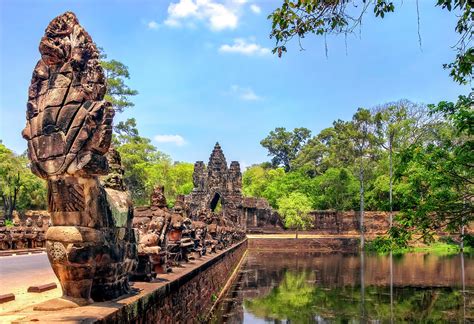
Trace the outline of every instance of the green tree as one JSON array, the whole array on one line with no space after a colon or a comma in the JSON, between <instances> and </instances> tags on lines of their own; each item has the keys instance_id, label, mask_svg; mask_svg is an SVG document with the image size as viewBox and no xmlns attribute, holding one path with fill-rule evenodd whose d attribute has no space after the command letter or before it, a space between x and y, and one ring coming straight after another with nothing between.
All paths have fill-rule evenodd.
<instances>
[{"instance_id":1,"label":"green tree","mask_svg":"<svg viewBox=\"0 0 474 324\"><path fill-rule=\"evenodd\" d=\"M281 6L267 17L272 21L272 27L270 38L275 38L276 44L273 53L277 53L280 57L287 51L286 45L294 37L298 38L301 49L301 39L310 34L322 35L341 34L347 35L353 33L356 28L361 26L363 17L367 13L372 11L376 17L384 18L385 14L395 11L395 6L393 2L388 0L360 1L350 0L346 1L296 0L284 0ZM443 66L450 71L451 76L457 83L466 84L471 80L473 71L474 49L471 44L473 35L474 10L472 1L460 0L435 0L434 4L457 15L458 21L455 30L460 36L459 40L455 46L457 54L454 62ZM421 46L421 38L419 34L419 41Z\"/></svg>"},{"instance_id":2,"label":"green tree","mask_svg":"<svg viewBox=\"0 0 474 324\"><path fill-rule=\"evenodd\" d=\"M311 131L305 128L295 128L292 132L288 131L283 127L277 127L264 139L259 143L268 150L268 155L273 157L272 162L273 167L283 166L286 172L290 171L292 168L292 160L294 160L299 152L311 135Z\"/></svg>"},{"instance_id":3,"label":"green tree","mask_svg":"<svg viewBox=\"0 0 474 324\"><path fill-rule=\"evenodd\" d=\"M146 178L145 183L145 187L147 198L157 184L165 186L165 193L169 207L173 206L177 196L190 193L193 188L192 177L194 169L194 165L192 163L178 162L172 163L172 161L167 159L161 159L163 160L148 165L145 170Z\"/></svg>"},{"instance_id":4,"label":"green tree","mask_svg":"<svg viewBox=\"0 0 474 324\"><path fill-rule=\"evenodd\" d=\"M384 107L380 107L375 113L375 121L378 133L381 140L381 146L388 151L389 155L389 221L390 227L392 227L393 219L393 155L396 148L398 136L401 131L401 128L407 124L403 122L407 120L407 110L406 106L410 104L408 101L400 101L399 102L385 105Z\"/></svg>"},{"instance_id":5,"label":"green tree","mask_svg":"<svg viewBox=\"0 0 474 324\"><path fill-rule=\"evenodd\" d=\"M193 188L192 180L193 164L180 162L173 163L171 157L160 151L152 144L150 139L140 136L135 119L131 118L117 124L113 140L114 145L121 155L123 165L125 169L124 180L132 196L134 203L138 205L149 205L149 198L154 187L159 184L165 186L165 194L170 205L173 205L177 195L182 194L188 194Z\"/></svg>"},{"instance_id":6,"label":"green tree","mask_svg":"<svg viewBox=\"0 0 474 324\"><path fill-rule=\"evenodd\" d=\"M28 166L28 159L24 156L19 156L15 154L0 142L0 195L2 198L4 212L6 219L11 219L14 210L21 209L32 209L45 208L46 196L46 189L44 181L38 178L32 174Z\"/></svg>"},{"instance_id":7,"label":"green tree","mask_svg":"<svg viewBox=\"0 0 474 324\"><path fill-rule=\"evenodd\" d=\"M112 103L113 108L117 112L123 112L126 108L134 106L134 103L129 98L138 94L138 91L132 89L125 83L126 79L130 79L130 75L127 66L121 62L113 59L111 60L106 60L107 56L102 49L98 49L101 51L101 65L104 70L107 83L107 91L104 99Z\"/></svg>"},{"instance_id":8,"label":"green tree","mask_svg":"<svg viewBox=\"0 0 474 324\"><path fill-rule=\"evenodd\" d=\"M374 120L370 110L359 108L352 118L352 136L351 138L354 144L353 146L358 163L359 187L360 213L360 223L361 245L361 249L363 249L365 243L364 206L366 175L365 170L369 161L374 159L375 152L374 149L376 141L376 138L374 134Z\"/></svg>"},{"instance_id":9,"label":"green tree","mask_svg":"<svg viewBox=\"0 0 474 324\"><path fill-rule=\"evenodd\" d=\"M276 178L284 176L286 174L282 168L274 169L268 168L264 166L260 165L254 165L244 170L242 177L243 195L250 197L256 197L258 198L265 197L265 190L267 189L271 182L275 180Z\"/></svg>"},{"instance_id":10,"label":"green tree","mask_svg":"<svg viewBox=\"0 0 474 324\"><path fill-rule=\"evenodd\" d=\"M113 140L114 145L121 156L123 166L125 170L124 180L135 204L147 204L149 201L149 191L146 184L148 177L147 171L153 164L162 163L171 164L171 158L159 151L151 143L150 139L140 136L137 128L135 119L132 118L120 123L115 127L115 132Z\"/></svg>"},{"instance_id":11,"label":"green tree","mask_svg":"<svg viewBox=\"0 0 474 324\"><path fill-rule=\"evenodd\" d=\"M310 176L314 176L322 174L328 169L332 167L343 168L347 168L352 167L355 162L355 157L352 138L352 124L346 121L336 120L331 127L324 129L317 135L309 140L303 147L293 162L294 168L303 168Z\"/></svg>"},{"instance_id":12,"label":"green tree","mask_svg":"<svg viewBox=\"0 0 474 324\"><path fill-rule=\"evenodd\" d=\"M337 211L349 210L356 206L355 199L357 195L358 187L357 181L350 170L343 168L329 168L326 172L315 178L318 194L316 200L317 209L323 210L328 209L333 209Z\"/></svg>"},{"instance_id":13,"label":"green tree","mask_svg":"<svg viewBox=\"0 0 474 324\"><path fill-rule=\"evenodd\" d=\"M312 226L313 219L309 213L311 210L311 202L309 198L305 195L301 193L296 192L292 192L286 197L279 199L278 204L278 211L283 218L284 223L286 227L290 228L294 228L296 231L296 238L298 238L298 230L303 230L308 228Z\"/></svg>"},{"instance_id":14,"label":"green tree","mask_svg":"<svg viewBox=\"0 0 474 324\"><path fill-rule=\"evenodd\" d=\"M403 197L400 216L398 220L400 226L397 230L409 239L414 230L421 235L425 241L431 241L436 230L445 229L454 233L463 233L464 226L473 220L474 210L474 187L474 157L472 153L474 149L474 121L473 102L472 98L460 96L457 103L442 102L435 106L431 106L432 111L442 113L446 119L450 128L441 129L437 134L438 138L430 142L420 143L414 143L401 153L401 162L395 174L408 185L407 195Z\"/></svg>"}]
</instances>

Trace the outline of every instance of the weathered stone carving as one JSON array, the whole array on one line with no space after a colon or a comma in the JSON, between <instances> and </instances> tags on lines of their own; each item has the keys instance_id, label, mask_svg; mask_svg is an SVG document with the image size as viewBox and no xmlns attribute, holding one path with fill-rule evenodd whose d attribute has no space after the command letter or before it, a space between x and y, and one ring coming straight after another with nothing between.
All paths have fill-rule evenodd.
<instances>
[{"instance_id":1,"label":"weathered stone carving","mask_svg":"<svg viewBox=\"0 0 474 324\"><path fill-rule=\"evenodd\" d=\"M166 199L164 195L164 186L156 186L150 198L151 207L137 207L132 225L137 229L139 238L138 251L138 268L133 272L132 277L137 280L142 280L149 281L154 279L157 274L165 273L171 270L168 266L167 239L167 235L170 228L171 215L167 207Z\"/></svg>"},{"instance_id":2,"label":"weathered stone carving","mask_svg":"<svg viewBox=\"0 0 474 324\"><path fill-rule=\"evenodd\" d=\"M0 218L0 248L1 250L5 250L10 249L11 245L11 236L6 226L5 220L4 218Z\"/></svg>"},{"instance_id":3,"label":"weathered stone carving","mask_svg":"<svg viewBox=\"0 0 474 324\"><path fill-rule=\"evenodd\" d=\"M210 156L209 162L206 168L203 162L199 161L195 163L193 177L194 188L191 194L186 198L189 202L184 208L189 218L197 220L202 220L202 214L208 214L216 209L220 203L222 210L221 215L231 220L237 226L241 226L242 204L242 194L241 190L242 186L242 176L239 163L237 161L233 161L228 169L226 159L220 146L217 142Z\"/></svg>"},{"instance_id":4,"label":"weathered stone carving","mask_svg":"<svg viewBox=\"0 0 474 324\"><path fill-rule=\"evenodd\" d=\"M35 236L33 248L40 248L44 247L45 243L45 230L44 223L42 217L38 217L34 225L33 230L35 234Z\"/></svg>"},{"instance_id":5,"label":"weathered stone carving","mask_svg":"<svg viewBox=\"0 0 474 324\"><path fill-rule=\"evenodd\" d=\"M106 156L111 142L113 111L111 104L103 99L106 91L106 82L99 60L99 53L89 34L84 30L73 13L67 12L51 20L39 45L41 57L34 70L28 96L27 123L22 136L28 141L28 150L32 171L38 176L48 181L48 200L52 225L46 233L46 246L51 265L61 284L64 298L48 304L45 309L70 307L118 297L130 291L127 274L133 268L136 251L133 232L131 228L132 212L130 200L120 184L105 186L100 185L98 176L107 174L109 169Z\"/></svg>"},{"instance_id":6,"label":"weathered stone carving","mask_svg":"<svg viewBox=\"0 0 474 324\"><path fill-rule=\"evenodd\" d=\"M167 207L167 203L166 198L164 194L164 186L159 186L155 187L153 192L151 196L151 205L160 208L165 208Z\"/></svg>"},{"instance_id":7,"label":"weathered stone carving","mask_svg":"<svg viewBox=\"0 0 474 324\"><path fill-rule=\"evenodd\" d=\"M19 219L14 219L13 222L13 226L10 230L11 236L11 246L15 249L23 249L27 247L27 243L25 239L25 231L22 225L21 224Z\"/></svg>"}]
</instances>

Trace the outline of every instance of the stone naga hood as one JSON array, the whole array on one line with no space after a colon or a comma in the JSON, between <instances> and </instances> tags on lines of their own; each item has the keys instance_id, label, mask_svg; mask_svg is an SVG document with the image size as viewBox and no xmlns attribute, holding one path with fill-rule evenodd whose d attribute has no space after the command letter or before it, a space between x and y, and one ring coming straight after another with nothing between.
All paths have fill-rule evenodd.
<instances>
[{"instance_id":1,"label":"stone naga hood","mask_svg":"<svg viewBox=\"0 0 474 324\"><path fill-rule=\"evenodd\" d=\"M28 152L32 165L32 171L38 176L46 179L52 177L65 174L82 176L106 174L108 170L107 161L104 155L107 151L111 142L113 111L111 104L103 99L106 92L106 81L99 62L99 53L89 34L82 28L73 12L66 12L53 20L48 26L39 46L41 57L34 70L28 94L27 113L27 123L22 135L28 142Z\"/></svg>"}]
</instances>

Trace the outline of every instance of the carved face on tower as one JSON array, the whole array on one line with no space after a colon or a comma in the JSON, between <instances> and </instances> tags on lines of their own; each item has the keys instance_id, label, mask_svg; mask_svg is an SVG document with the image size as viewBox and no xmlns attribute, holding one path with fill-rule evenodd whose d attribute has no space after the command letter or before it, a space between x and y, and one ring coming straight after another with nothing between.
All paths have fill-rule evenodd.
<instances>
[{"instance_id":1,"label":"carved face on tower","mask_svg":"<svg viewBox=\"0 0 474 324\"><path fill-rule=\"evenodd\" d=\"M75 15L69 12L54 19L47 28L39 47L41 58L35 67L28 95L27 112L27 123L22 135L28 142L28 152L32 165L32 171L38 176L47 179L59 175L92 175L105 174L108 168L106 159L103 155L107 152L111 141L113 110L110 103L103 100L106 90L106 81L99 62L99 53L89 34L81 27Z\"/></svg>"}]
</instances>

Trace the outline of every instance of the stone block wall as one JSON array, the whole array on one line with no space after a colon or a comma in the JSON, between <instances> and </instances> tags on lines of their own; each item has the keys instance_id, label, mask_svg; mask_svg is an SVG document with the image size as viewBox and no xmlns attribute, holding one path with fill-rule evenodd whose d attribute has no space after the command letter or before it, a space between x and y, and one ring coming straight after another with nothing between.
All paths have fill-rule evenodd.
<instances>
[{"instance_id":1,"label":"stone block wall","mask_svg":"<svg viewBox=\"0 0 474 324\"><path fill-rule=\"evenodd\" d=\"M322 211L312 211L311 214L314 218L313 228L310 230L321 234L355 234L359 233L359 211L349 211L339 212L327 210ZM366 233L375 235L384 234L389 228L389 213L381 211L366 211L364 213ZM394 211L394 216L397 214Z\"/></svg>"},{"instance_id":2,"label":"stone block wall","mask_svg":"<svg viewBox=\"0 0 474 324\"><path fill-rule=\"evenodd\" d=\"M353 253L357 252L360 244L358 238L330 237L323 238L297 238L299 239L291 238L249 238L248 246L249 250L264 251L281 251L286 252L290 251L295 252L301 251L318 252L349 252Z\"/></svg>"},{"instance_id":3,"label":"stone block wall","mask_svg":"<svg viewBox=\"0 0 474 324\"><path fill-rule=\"evenodd\" d=\"M123 307L117 312L108 316L100 321L106 323L128 322L139 323L193 323L205 320L209 312L221 290L226 284L234 270L239 263L247 249L247 241L245 240L193 270L168 283L159 289L154 290L154 291L143 296L136 301Z\"/></svg>"}]
</instances>

